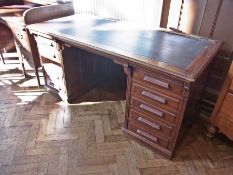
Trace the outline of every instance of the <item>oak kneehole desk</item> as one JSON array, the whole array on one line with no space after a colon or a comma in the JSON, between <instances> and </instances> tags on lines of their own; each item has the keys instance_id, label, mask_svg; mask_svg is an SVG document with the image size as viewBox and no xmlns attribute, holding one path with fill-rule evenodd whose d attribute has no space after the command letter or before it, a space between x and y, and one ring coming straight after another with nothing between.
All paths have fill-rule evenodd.
<instances>
[{"instance_id":1,"label":"oak kneehole desk","mask_svg":"<svg viewBox=\"0 0 233 175\"><path fill-rule=\"evenodd\" d=\"M65 101L72 103L78 101L79 97L89 90L108 75L111 76L115 69L114 64L121 65L127 77L126 101L125 120L124 131L140 140L171 159L176 143L182 134L186 124L193 120L198 109L197 101L203 88L209 65L221 46L221 43L210 39L193 36L179 34L167 31L150 29L142 29L130 26L125 23L97 17L85 15L74 15L67 17L61 18L42 23L35 24L27 26L30 32L35 37L43 67L46 85L48 89L59 96Z\"/></svg>"}]
</instances>

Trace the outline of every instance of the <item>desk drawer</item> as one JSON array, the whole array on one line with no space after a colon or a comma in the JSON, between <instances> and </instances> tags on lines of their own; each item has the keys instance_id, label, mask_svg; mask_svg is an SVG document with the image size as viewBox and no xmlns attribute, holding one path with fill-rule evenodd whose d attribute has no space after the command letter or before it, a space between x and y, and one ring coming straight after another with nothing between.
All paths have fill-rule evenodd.
<instances>
[{"instance_id":1,"label":"desk drawer","mask_svg":"<svg viewBox=\"0 0 233 175\"><path fill-rule=\"evenodd\" d=\"M147 116L143 114L141 114L135 111L136 110L132 110L130 111L129 120L132 121L133 121L139 126L150 132L157 133L160 135L162 134L163 135L170 137L173 135L174 135L174 131L173 127L166 125L158 121L156 121Z\"/></svg>"},{"instance_id":2,"label":"desk drawer","mask_svg":"<svg viewBox=\"0 0 233 175\"><path fill-rule=\"evenodd\" d=\"M141 86L134 83L133 84L132 91L133 95L132 93L133 96L143 100L149 103L155 104L156 105L165 109L167 109L171 111L177 110L178 112L179 108L180 100L167 96L164 95L160 93L149 89Z\"/></svg>"},{"instance_id":3,"label":"desk drawer","mask_svg":"<svg viewBox=\"0 0 233 175\"><path fill-rule=\"evenodd\" d=\"M138 126L135 124L131 122L129 122L128 127L129 130L145 138L166 149L168 149L169 145L169 141L167 139L163 138L162 137L157 135L154 133L149 132L139 126Z\"/></svg>"},{"instance_id":4,"label":"desk drawer","mask_svg":"<svg viewBox=\"0 0 233 175\"><path fill-rule=\"evenodd\" d=\"M40 44L48 46L55 49L60 49L60 46L57 42L50 39L45 38L40 36L38 36L37 35L36 40L39 46Z\"/></svg>"},{"instance_id":5,"label":"desk drawer","mask_svg":"<svg viewBox=\"0 0 233 175\"><path fill-rule=\"evenodd\" d=\"M169 93L175 96L180 96L183 88L183 84L182 83L177 81L177 82L170 79L167 79L161 76L147 73L142 71L136 70L135 70L133 74L133 81L140 82L138 83L144 86L144 85L150 88L152 88L163 93Z\"/></svg>"},{"instance_id":6,"label":"desk drawer","mask_svg":"<svg viewBox=\"0 0 233 175\"><path fill-rule=\"evenodd\" d=\"M233 105L232 106L233 102L233 94L231 93L227 93L225 97L222 105L220 109L220 113L228 116L227 117L232 123L233 121L233 109L232 111Z\"/></svg>"},{"instance_id":7,"label":"desk drawer","mask_svg":"<svg viewBox=\"0 0 233 175\"><path fill-rule=\"evenodd\" d=\"M133 97L131 100L131 106L135 109L141 113L143 113L148 116L152 119L156 121L163 121L168 122L174 124L176 124L177 116L174 114L164 110L154 105L152 105L140 100Z\"/></svg>"},{"instance_id":8,"label":"desk drawer","mask_svg":"<svg viewBox=\"0 0 233 175\"><path fill-rule=\"evenodd\" d=\"M38 48L40 56L42 56L53 61L58 63L61 64L61 62L62 56L60 51L53 48L52 47L41 44L37 46L39 47Z\"/></svg>"}]
</instances>

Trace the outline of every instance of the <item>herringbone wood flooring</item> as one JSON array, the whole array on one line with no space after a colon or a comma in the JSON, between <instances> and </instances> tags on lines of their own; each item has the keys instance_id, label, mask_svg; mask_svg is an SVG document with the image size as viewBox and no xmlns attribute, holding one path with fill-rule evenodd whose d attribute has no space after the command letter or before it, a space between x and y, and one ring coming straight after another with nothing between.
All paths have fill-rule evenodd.
<instances>
[{"instance_id":1,"label":"herringbone wood flooring","mask_svg":"<svg viewBox=\"0 0 233 175\"><path fill-rule=\"evenodd\" d=\"M221 135L212 140L206 138L204 132L203 121L198 121L188 132L181 143L177 148L173 159L169 160L152 151L136 141L122 133L121 129L124 121L124 101L113 101L94 103L83 103L75 105L68 105L59 101L54 97L46 92L41 88L37 88L35 78L26 80L22 76L21 72L16 69L5 70L3 65L0 74L0 174L18 174L22 175L35 174L47 174L52 175L63 174L88 174L92 175L103 174L128 174L132 175L143 174L143 175L156 174L162 175L167 174L183 174L187 175L196 174L222 174L233 174L233 144Z\"/></svg>"}]
</instances>

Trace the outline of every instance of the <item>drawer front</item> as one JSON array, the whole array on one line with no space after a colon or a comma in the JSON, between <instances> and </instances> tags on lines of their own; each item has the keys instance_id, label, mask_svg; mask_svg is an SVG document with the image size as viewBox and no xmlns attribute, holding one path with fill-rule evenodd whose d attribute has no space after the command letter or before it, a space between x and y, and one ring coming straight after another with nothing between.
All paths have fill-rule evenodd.
<instances>
[{"instance_id":1,"label":"drawer front","mask_svg":"<svg viewBox=\"0 0 233 175\"><path fill-rule=\"evenodd\" d=\"M135 70L133 74L133 81L135 81L150 88L150 89L152 88L163 93L168 93L174 96L180 96L182 92L183 86L183 84L179 82L176 82L172 80L163 78L158 76L147 73L141 71Z\"/></svg>"},{"instance_id":2,"label":"drawer front","mask_svg":"<svg viewBox=\"0 0 233 175\"><path fill-rule=\"evenodd\" d=\"M61 55L60 51L53 48L52 47L41 44L37 46L39 47L38 48L40 56L42 56L48 59L58 63L61 64L62 55Z\"/></svg>"},{"instance_id":3,"label":"drawer front","mask_svg":"<svg viewBox=\"0 0 233 175\"><path fill-rule=\"evenodd\" d=\"M177 117L175 114L169 112L157 107L157 106L149 104L143 101L139 100L135 98L133 98L132 97L131 102L132 107L141 113L143 113L148 116L152 119L156 121L159 120L159 121L163 121L168 122L174 124L176 123Z\"/></svg>"},{"instance_id":4,"label":"drawer front","mask_svg":"<svg viewBox=\"0 0 233 175\"><path fill-rule=\"evenodd\" d=\"M45 38L40 36L38 36L35 38L39 46L40 44L48 46L55 49L60 49L60 45L54 41L50 39Z\"/></svg>"},{"instance_id":5,"label":"drawer front","mask_svg":"<svg viewBox=\"0 0 233 175\"><path fill-rule=\"evenodd\" d=\"M62 77L63 75L63 71L62 67L59 66L52 63L46 63L44 64L43 65L43 66L45 73L49 75L52 79L54 78L56 79L58 77Z\"/></svg>"},{"instance_id":6,"label":"drawer front","mask_svg":"<svg viewBox=\"0 0 233 175\"><path fill-rule=\"evenodd\" d=\"M178 110L180 109L178 109L180 102L180 100L167 96L164 95L158 92L151 90L150 90L147 88L145 88L134 83L132 88L133 96L134 96L147 102L150 103L154 104L165 109L167 109L171 111Z\"/></svg>"},{"instance_id":7,"label":"drawer front","mask_svg":"<svg viewBox=\"0 0 233 175\"><path fill-rule=\"evenodd\" d=\"M232 79L229 89L232 93L233 91L233 79Z\"/></svg>"},{"instance_id":8,"label":"drawer front","mask_svg":"<svg viewBox=\"0 0 233 175\"><path fill-rule=\"evenodd\" d=\"M147 130L148 131L155 133L159 133L157 134L162 135L160 134L170 137L175 134L174 133L173 131L176 129L173 129L173 127L166 125L158 121L155 121L149 117L143 114L141 114L135 111L136 110L131 110L130 112L129 119L132 121L136 122L138 126L139 126Z\"/></svg>"},{"instance_id":9,"label":"drawer front","mask_svg":"<svg viewBox=\"0 0 233 175\"><path fill-rule=\"evenodd\" d=\"M51 87L59 91L64 91L65 87L64 79L63 76L63 72L61 67L52 63L47 63L43 65L44 73L45 71L46 84Z\"/></svg>"},{"instance_id":10,"label":"drawer front","mask_svg":"<svg viewBox=\"0 0 233 175\"><path fill-rule=\"evenodd\" d=\"M225 114L223 115L227 115L228 119L232 122L233 122L233 94L231 93L227 93L223 101L222 105L220 109L220 113Z\"/></svg>"},{"instance_id":11,"label":"drawer front","mask_svg":"<svg viewBox=\"0 0 233 175\"><path fill-rule=\"evenodd\" d=\"M129 122L128 127L129 130L145 138L166 149L168 149L169 145L169 141L166 139L159 136L154 133L151 133L140 127L136 125L131 122Z\"/></svg>"}]
</instances>

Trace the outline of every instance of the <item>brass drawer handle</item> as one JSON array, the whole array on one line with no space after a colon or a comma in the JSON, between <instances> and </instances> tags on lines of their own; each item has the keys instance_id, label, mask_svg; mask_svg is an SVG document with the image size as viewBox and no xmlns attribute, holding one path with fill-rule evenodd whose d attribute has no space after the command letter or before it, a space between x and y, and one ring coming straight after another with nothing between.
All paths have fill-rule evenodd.
<instances>
[{"instance_id":1,"label":"brass drawer handle","mask_svg":"<svg viewBox=\"0 0 233 175\"><path fill-rule=\"evenodd\" d=\"M144 91L142 91L142 95L143 95L150 98L155 100L161 103L166 104L167 100L166 102L166 99L160 97L148 92Z\"/></svg>"},{"instance_id":2,"label":"brass drawer handle","mask_svg":"<svg viewBox=\"0 0 233 175\"><path fill-rule=\"evenodd\" d=\"M163 112L162 112L158 110L143 104L141 104L140 107L141 108L154 114L160 116L158 117L163 117Z\"/></svg>"},{"instance_id":3,"label":"brass drawer handle","mask_svg":"<svg viewBox=\"0 0 233 175\"><path fill-rule=\"evenodd\" d=\"M158 138L151 135L139 129L137 129L137 133L141 135L154 141L154 142L158 142Z\"/></svg>"},{"instance_id":4,"label":"brass drawer handle","mask_svg":"<svg viewBox=\"0 0 233 175\"><path fill-rule=\"evenodd\" d=\"M161 129L159 125L151 122L148 120L142 117L138 117L138 121L139 121L152 127L153 128L158 129L156 130L160 130Z\"/></svg>"},{"instance_id":5,"label":"brass drawer handle","mask_svg":"<svg viewBox=\"0 0 233 175\"><path fill-rule=\"evenodd\" d=\"M161 81L154 78L153 78L146 76L145 75L144 80L157 85L165 88L169 89L169 84Z\"/></svg>"}]
</instances>

